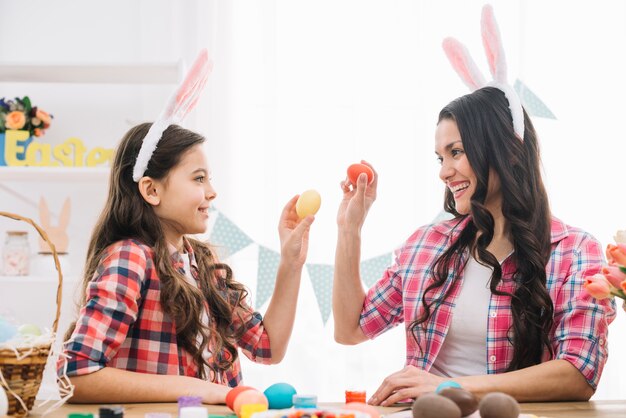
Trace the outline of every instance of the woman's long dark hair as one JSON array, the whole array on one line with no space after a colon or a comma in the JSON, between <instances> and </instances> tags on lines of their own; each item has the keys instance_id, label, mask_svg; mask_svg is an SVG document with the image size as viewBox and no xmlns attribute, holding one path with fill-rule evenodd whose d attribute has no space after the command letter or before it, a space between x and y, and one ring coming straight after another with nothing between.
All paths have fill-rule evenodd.
<instances>
[{"instance_id":1,"label":"woman's long dark hair","mask_svg":"<svg viewBox=\"0 0 626 418\"><path fill-rule=\"evenodd\" d=\"M433 282L426 288L422 302L425 311L410 325L414 338L418 339L419 326L425 327L428 320L443 300L447 298L453 286L449 286L442 298L426 298L428 292L434 293L450 280L457 280L463 269L463 254L476 254L480 263L493 269L490 281L491 293L510 296L513 321L508 337L514 349L508 372L540 363L545 349L553 356L549 335L553 325L553 304L546 287L546 267L551 253L550 229L551 217L548 199L541 176L539 150L536 134L529 116L524 112L525 128L523 142L515 135L507 99L499 88L485 87L455 100L441 110L438 121L451 120L457 123L466 155L476 177L476 189L471 199L471 214L463 216L456 211L452 193L446 188L444 209L460 220L470 215L468 226L460 233L459 237L436 261L433 267ZM516 289L512 295L496 290L502 279L502 269L497 259L486 249L494 236L494 218L484 205L487 194L490 169L499 177L502 199L502 213L506 221L506 228L512 238L514 251Z\"/></svg>"},{"instance_id":2,"label":"woman's long dark hair","mask_svg":"<svg viewBox=\"0 0 626 418\"><path fill-rule=\"evenodd\" d=\"M208 246L196 240L188 239L194 252L199 272L199 289L188 284L183 274L173 268L162 225L151 205L142 198L137 185L132 178L132 171L143 140L152 124L144 123L130 129L119 144L111 170L109 194L104 208L92 233L88 249L82 287L83 295L96 270L107 247L121 240L134 239L154 249L154 260L161 286L160 300L163 311L172 319L176 326L176 334L178 345L191 354L199 369L199 377L207 378L204 366L208 365L202 355L210 341L218 373L229 368L238 355L235 340L241 335L235 335L231 326L234 314L239 315L247 294L246 288L232 279L232 271L228 265L217 262ZM193 147L203 143L205 139L200 135L173 124L165 130L150 160L145 175L157 180L166 180L169 171L179 163L183 155ZM211 328L202 322L204 302L208 302ZM75 326L75 322L69 328L66 339L70 336ZM201 335L201 343L196 340Z\"/></svg>"}]
</instances>

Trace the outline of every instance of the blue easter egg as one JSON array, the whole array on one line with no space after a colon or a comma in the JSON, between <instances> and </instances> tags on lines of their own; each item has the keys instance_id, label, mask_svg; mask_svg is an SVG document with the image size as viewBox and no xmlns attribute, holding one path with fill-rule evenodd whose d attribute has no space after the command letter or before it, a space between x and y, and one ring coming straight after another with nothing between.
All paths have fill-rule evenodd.
<instances>
[{"instance_id":1,"label":"blue easter egg","mask_svg":"<svg viewBox=\"0 0 626 418\"><path fill-rule=\"evenodd\" d=\"M435 392L438 393L447 388L457 388L462 389L461 385L458 383L454 381L449 380L443 382L438 385Z\"/></svg>"},{"instance_id":2,"label":"blue easter egg","mask_svg":"<svg viewBox=\"0 0 626 418\"><path fill-rule=\"evenodd\" d=\"M17 332L17 327L11 323L7 322L6 320L0 319L0 342L5 342L12 338Z\"/></svg>"},{"instance_id":3,"label":"blue easter egg","mask_svg":"<svg viewBox=\"0 0 626 418\"><path fill-rule=\"evenodd\" d=\"M287 383L277 383L270 386L264 391L264 394L267 398L269 403L269 409L284 409L289 408L293 406L293 396L297 393L294 387Z\"/></svg>"}]
</instances>

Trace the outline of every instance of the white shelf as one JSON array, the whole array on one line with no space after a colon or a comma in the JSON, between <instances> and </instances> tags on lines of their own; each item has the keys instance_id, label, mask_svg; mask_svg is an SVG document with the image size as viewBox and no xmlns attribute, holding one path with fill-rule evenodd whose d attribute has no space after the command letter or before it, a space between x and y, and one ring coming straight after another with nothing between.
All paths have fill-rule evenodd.
<instances>
[{"instance_id":1,"label":"white shelf","mask_svg":"<svg viewBox=\"0 0 626 418\"><path fill-rule=\"evenodd\" d=\"M69 64L34 64L22 63L0 64L0 82L16 82L67 83L123 84L177 84L182 78L183 65L181 61L174 63L148 64L95 64L91 65Z\"/></svg>"},{"instance_id":2,"label":"white shelf","mask_svg":"<svg viewBox=\"0 0 626 418\"><path fill-rule=\"evenodd\" d=\"M0 181L30 180L49 181L67 180L76 181L108 181L110 168L108 167L16 167L0 166Z\"/></svg>"}]
</instances>

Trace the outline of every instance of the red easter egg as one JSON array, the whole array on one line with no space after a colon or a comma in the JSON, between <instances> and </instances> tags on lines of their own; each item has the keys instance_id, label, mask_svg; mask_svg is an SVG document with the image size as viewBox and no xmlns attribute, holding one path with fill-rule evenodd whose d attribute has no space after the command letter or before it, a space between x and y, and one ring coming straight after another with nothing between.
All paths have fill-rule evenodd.
<instances>
[{"instance_id":1,"label":"red easter egg","mask_svg":"<svg viewBox=\"0 0 626 418\"><path fill-rule=\"evenodd\" d=\"M233 409L235 398L242 392L246 390L254 389L254 388L247 386L242 385L234 388L229 391L226 396L226 405L231 409Z\"/></svg>"},{"instance_id":2,"label":"red easter egg","mask_svg":"<svg viewBox=\"0 0 626 418\"><path fill-rule=\"evenodd\" d=\"M362 173L367 173L368 183L369 184L374 180L374 173L372 169L366 165L361 163L357 163L349 166L347 172L348 178L352 184L356 185L358 177Z\"/></svg>"}]
</instances>

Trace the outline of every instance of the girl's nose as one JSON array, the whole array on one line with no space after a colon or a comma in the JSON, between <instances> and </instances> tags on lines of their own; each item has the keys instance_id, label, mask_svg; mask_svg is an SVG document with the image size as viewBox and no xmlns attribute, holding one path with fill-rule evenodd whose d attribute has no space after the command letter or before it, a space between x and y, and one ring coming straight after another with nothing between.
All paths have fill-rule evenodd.
<instances>
[{"instance_id":1,"label":"girl's nose","mask_svg":"<svg viewBox=\"0 0 626 418\"><path fill-rule=\"evenodd\" d=\"M209 183L207 183L206 192L206 196L207 200L212 200L216 198L217 194L215 190L211 184Z\"/></svg>"}]
</instances>

